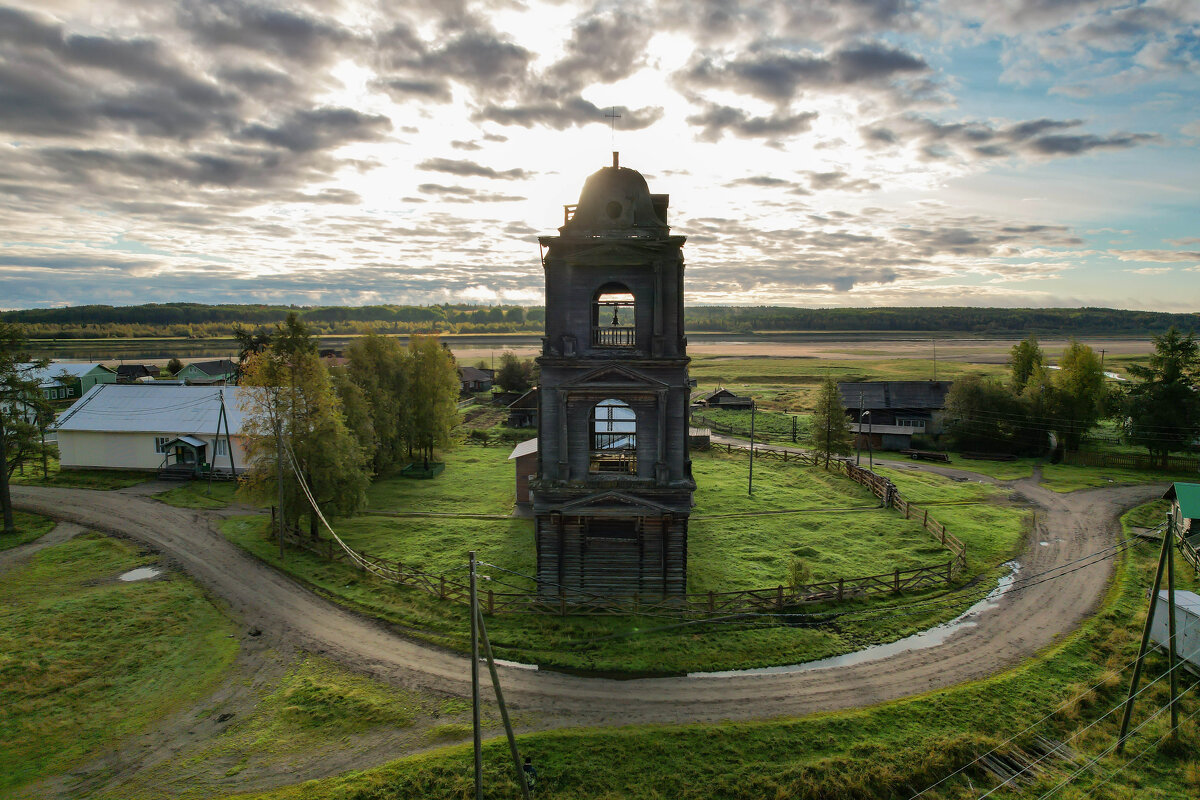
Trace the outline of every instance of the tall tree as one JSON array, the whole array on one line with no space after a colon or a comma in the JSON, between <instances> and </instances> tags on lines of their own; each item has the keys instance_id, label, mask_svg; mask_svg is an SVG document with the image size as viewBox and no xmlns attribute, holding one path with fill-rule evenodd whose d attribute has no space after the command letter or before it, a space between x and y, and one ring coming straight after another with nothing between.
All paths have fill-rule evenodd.
<instances>
[{"instance_id":1,"label":"tall tree","mask_svg":"<svg viewBox=\"0 0 1200 800\"><path fill-rule=\"evenodd\" d=\"M501 356L501 367L496 373L494 382L509 392L525 392L531 387L535 379L534 368L534 363L531 359L521 360L511 351L504 351Z\"/></svg>"},{"instance_id":2,"label":"tall tree","mask_svg":"<svg viewBox=\"0 0 1200 800\"><path fill-rule=\"evenodd\" d=\"M259 327L253 330L244 327L239 323L234 325L233 335L239 346L239 356L237 366L239 378L243 371L247 360L252 356L262 353L270 346L273 336L272 332L267 327Z\"/></svg>"},{"instance_id":3,"label":"tall tree","mask_svg":"<svg viewBox=\"0 0 1200 800\"><path fill-rule=\"evenodd\" d=\"M995 378L971 375L956 380L947 395L945 406L947 421L947 432L954 447L959 450L989 452L1034 452L1044 448L1047 437L1037 424L1031 423L1027 410L1030 403L1044 404L1049 385L1041 377L1042 373L1036 373L1025 389L1025 399L1017 396L1012 387Z\"/></svg>"},{"instance_id":4,"label":"tall tree","mask_svg":"<svg viewBox=\"0 0 1200 800\"><path fill-rule=\"evenodd\" d=\"M836 382L831 376L827 376L820 389L808 431L808 445L819 457L824 459L824 465L827 469L833 455L848 455L852 449L852 434L847 422L846 410L842 403Z\"/></svg>"},{"instance_id":5,"label":"tall tree","mask_svg":"<svg viewBox=\"0 0 1200 800\"><path fill-rule=\"evenodd\" d=\"M409 403L409 353L395 338L383 337L369 330L357 339L346 350L349 377L361 391L367 404L377 445L372 453L374 472L380 474L400 463L404 457L411 431L411 411Z\"/></svg>"},{"instance_id":6,"label":"tall tree","mask_svg":"<svg viewBox=\"0 0 1200 800\"><path fill-rule=\"evenodd\" d=\"M1166 334L1152 337L1155 349L1146 365L1131 365L1128 370L1135 380L1127 389L1126 428L1131 438L1148 449L1164 469L1168 466L1169 452L1187 449L1200 435L1200 393L1196 384L1200 375L1200 349L1191 331L1185 337L1173 326Z\"/></svg>"},{"instance_id":7,"label":"tall tree","mask_svg":"<svg viewBox=\"0 0 1200 800\"><path fill-rule=\"evenodd\" d=\"M1036 378L1039 372L1045 372L1045 355L1039 345L1035 335L1031 334L1026 339L1011 348L1009 363L1011 384L1017 394L1022 393L1031 379Z\"/></svg>"},{"instance_id":8,"label":"tall tree","mask_svg":"<svg viewBox=\"0 0 1200 800\"><path fill-rule=\"evenodd\" d=\"M1099 356L1090 347L1073 339L1060 360L1060 368L1054 375L1051 411L1055 428L1063 439L1063 445L1067 451L1077 451L1083 435L1096 424L1102 413L1105 390L1103 370Z\"/></svg>"},{"instance_id":9,"label":"tall tree","mask_svg":"<svg viewBox=\"0 0 1200 800\"><path fill-rule=\"evenodd\" d=\"M295 474L297 468L324 513L350 514L363 505L369 480L366 453L346 425L342 404L303 324L291 314L268 350L248 359L242 385L256 388L244 396L246 416L244 421L250 466L240 490L256 501L269 502L275 498L280 465L277 461L276 429L285 443L283 466L285 494L283 518L297 520L307 513L311 536L317 537L318 517L299 487ZM292 468L289 454L294 455L296 469Z\"/></svg>"},{"instance_id":10,"label":"tall tree","mask_svg":"<svg viewBox=\"0 0 1200 800\"><path fill-rule=\"evenodd\" d=\"M36 372L48 366L48 360L31 361L25 349L26 339L19 325L0 322L0 510L3 515L3 534L16 533L9 486L9 479L18 466L28 460L46 456L44 430L53 418L53 413L42 394Z\"/></svg>"},{"instance_id":11,"label":"tall tree","mask_svg":"<svg viewBox=\"0 0 1200 800\"><path fill-rule=\"evenodd\" d=\"M411 442L421 455L427 467L436 447L446 447L450 442L451 430L458 420L457 401L460 383L454 362L448 350L442 346L436 336L412 336L409 341L409 370L408 393L411 418Z\"/></svg>"}]
</instances>

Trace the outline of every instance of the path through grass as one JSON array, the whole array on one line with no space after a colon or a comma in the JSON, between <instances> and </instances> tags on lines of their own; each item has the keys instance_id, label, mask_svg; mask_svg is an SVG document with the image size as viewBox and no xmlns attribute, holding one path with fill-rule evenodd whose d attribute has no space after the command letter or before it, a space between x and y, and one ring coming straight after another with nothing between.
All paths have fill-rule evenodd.
<instances>
[{"instance_id":1,"label":"path through grass","mask_svg":"<svg viewBox=\"0 0 1200 800\"><path fill-rule=\"evenodd\" d=\"M212 688L238 652L232 625L190 580L169 572L162 579L124 583L115 579L125 571L156 561L123 541L85 533L68 542L36 553L29 562L0 577L0 742L0 794L95 755Z\"/></svg>"}]
</instances>

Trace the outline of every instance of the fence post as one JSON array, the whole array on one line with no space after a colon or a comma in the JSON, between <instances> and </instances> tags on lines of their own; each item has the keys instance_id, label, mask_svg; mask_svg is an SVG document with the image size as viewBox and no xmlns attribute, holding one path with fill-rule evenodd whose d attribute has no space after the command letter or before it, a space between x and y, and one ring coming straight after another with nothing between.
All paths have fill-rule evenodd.
<instances>
[{"instance_id":1,"label":"fence post","mask_svg":"<svg viewBox=\"0 0 1200 800\"><path fill-rule=\"evenodd\" d=\"M899 592L900 575L900 570L896 569L894 572L893 590L894 594Z\"/></svg>"},{"instance_id":2,"label":"fence post","mask_svg":"<svg viewBox=\"0 0 1200 800\"><path fill-rule=\"evenodd\" d=\"M784 590L781 584L777 589L777 605L778 609L782 610L784 602Z\"/></svg>"},{"instance_id":3,"label":"fence post","mask_svg":"<svg viewBox=\"0 0 1200 800\"><path fill-rule=\"evenodd\" d=\"M840 603L844 598L844 578L839 577L838 582L838 599Z\"/></svg>"},{"instance_id":4,"label":"fence post","mask_svg":"<svg viewBox=\"0 0 1200 800\"><path fill-rule=\"evenodd\" d=\"M906 520L910 518L911 503L905 502L905 518Z\"/></svg>"},{"instance_id":5,"label":"fence post","mask_svg":"<svg viewBox=\"0 0 1200 800\"><path fill-rule=\"evenodd\" d=\"M923 526L927 528L928 522L928 509L925 509L924 513Z\"/></svg>"},{"instance_id":6,"label":"fence post","mask_svg":"<svg viewBox=\"0 0 1200 800\"><path fill-rule=\"evenodd\" d=\"M565 590L560 589L560 604L560 616L566 617L566 603Z\"/></svg>"},{"instance_id":7,"label":"fence post","mask_svg":"<svg viewBox=\"0 0 1200 800\"><path fill-rule=\"evenodd\" d=\"M947 564L946 580L947 584L951 583L953 578L953 571L954 559L952 558Z\"/></svg>"},{"instance_id":8,"label":"fence post","mask_svg":"<svg viewBox=\"0 0 1200 800\"><path fill-rule=\"evenodd\" d=\"M489 615L490 614L494 613L494 593L492 589L489 589L487 597L488 611Z\"/></svg>"},{"instance_id":9,"label":"fence post","mask_svg":"<svg viewBox=\"0 0 1200 800\"><path fill-rule=\"evenodd\" d=\"M715 602L714 593L711 589L708 593L708 609L709 613L713 613L715 610Z\"/></svg>"}]
</instances>

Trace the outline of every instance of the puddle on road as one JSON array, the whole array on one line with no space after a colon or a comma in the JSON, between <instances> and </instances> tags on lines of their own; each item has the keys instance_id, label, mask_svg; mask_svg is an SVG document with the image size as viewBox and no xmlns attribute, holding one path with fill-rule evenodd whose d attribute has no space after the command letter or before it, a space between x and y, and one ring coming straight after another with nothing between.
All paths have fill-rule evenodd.
<instances>
[{"instance_id":1,"label":"puddle on road","mask_svg":"<svg viewBox=\"0 0 1200 800\"><path fill-rule=\"evenodd\" d=\"M140 567L124 573L119 576L119 581L129 582L152 579L160 575L161 569L150 567Z\"/></svg>"},{"instance_id":2,"label":"puddle on road","mask_svg":"<svg viewBox=\"0 0 1200 800\"><path fill-rule=\"evenodd\" d=\"M785 674L848 666L885 659L906 652L929 648L942 644L954 634L977 624L974 618L998 605L1000 599L1011 588L1020 569L1020 563L1012 561L1003 565L1009 568L1009 572L997 580L997 585L989 594L952 620L924 631L893 642L869 647L850 653L801 664L740 670L689 673L687 677L728 677L759 674Z\"/></svg>"}]
</instances>

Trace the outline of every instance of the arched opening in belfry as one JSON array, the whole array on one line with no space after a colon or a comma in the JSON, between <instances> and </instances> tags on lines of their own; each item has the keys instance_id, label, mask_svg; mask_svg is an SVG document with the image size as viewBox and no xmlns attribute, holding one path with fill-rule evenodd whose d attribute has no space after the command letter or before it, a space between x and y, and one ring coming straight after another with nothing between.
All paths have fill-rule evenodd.
<instances>
[{"instance_id":1,"label":"arched opening in belfry","mask_svg":"<svg viewBox=\"0 0 1200 800\"><path fill-rule=\"evenodd\" d=\"M597 403L591 411L590 472L637 474L637 426L636 413L628 404L620 400L610 398Z\"/></svg>"},{"instance_id":2,"label":"arched opening in belfry","mask_svg":"<svg viewBox=\"0 0 1200 800\"><path fill-rule=\"evenodd\" d=\"M634 348L636 344L636 309L634 296L627 287L619 283L609 283L597 290L593 303L592 316L592 346L600 348Z\"/></svg>"}]
</instances>

